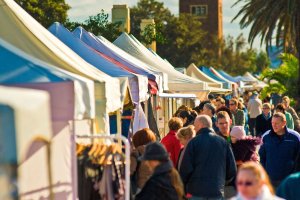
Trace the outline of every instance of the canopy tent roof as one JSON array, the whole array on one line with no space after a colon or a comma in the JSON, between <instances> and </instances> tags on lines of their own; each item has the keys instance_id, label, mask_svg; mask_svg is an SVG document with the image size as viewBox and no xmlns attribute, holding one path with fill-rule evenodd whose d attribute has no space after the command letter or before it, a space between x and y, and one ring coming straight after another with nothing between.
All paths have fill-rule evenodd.
<instances>
[{"instance_id":1,"label":"canopy tent roof","mask_svg":"<svg viewBox=\"0 0 300 200\"><path fill-rule=\"evenodd\" d=\"M140 62L137 64L143 64L135 58L119 48L114 45L104 38L102 37L97 37L92 33L88 32L84 29L82 27L78 27L73 31L73 35L77 38L78 38L83 42L95 50L104 54L112 58L125 65L131 69L136 73L147 76L148 77L155 80L155 77L151 71L146 68L148 68L144 63L145 67L143 69L143 65L139 66L134 62Z\"/></svg>"},{"instance_id":2,"label":"canopy tent roof","mask_svg":"<svg viewBox=\"0 0 300 200\"><path fill-rule=\"evenodd\" d=\"M68 30L62 25L57 22L50 26L48 30L74 51L80 56L88 62L93 65L100 70L112 76L117 77L126 77L130 78L130 86L132 95L134 102L146 101L147 97L148 81L147 77L140 75L136 74L135 71L117 61L112 59L108 56L102 53L98 52L77 38Z\"/></svg>"},{"instance_id":3,"label":"canopy tent roof","mask_svg":"<svg viewBox=\"0 0 300 200\"><path fill-rule=\"evenodd\" d=\"M98 52L91 48L73 35L72 33L61 24L57 22L54 22L48 29L51 33L59 39L66 45L85 60L108 75L115 77L135 77L133 69L131 72L129 68L125 69L126 65L122 68L123 66L115 64L107 57L102 53Z\"/></svg>"},{"instance_id":4,"label":"canopy tent roof","mask_svg":"<svg viewBox=\"0 0 300 200\"><path fill-rule=\"evenodd\" d=\"M215 80L215 81L222 82L222 85L224 89L231 89L231 84L230 84L226 81L215 74L207 67L203 66L200 66L199 69L208 76Z\"/></svg>"},{"instance_id":5,"label":"canopy tent roof","mask_svg":"<svg viewBox=\"0 0 300 200\"><path fill-rule=\"evenodd\" d=\"M247 72L241 77L243 77L245 81L250 82L258 82L258 78L257 80L251 73Z\"/></svg>"},{"instance_id":6,"label":"canopy tent roof","mask_svg":"<svg viewBox=\"0 0 300 200\"><path fill-rule=\"evenodd\" d=\"M216 71L213 67L210 67L209 70L217 76L226 82L230 83L232 86L237 85L236 83L229 80L224 77L219 73L218 73L217 69Z\"/></svg>"},{"instance_id":7,"label":"canopy tent roof","mask_svg":"<svg viewBox=\"0 0 300 200\"><path fill-rule=\"evenodd\" d=\"M221 75L228 80L232 82L236 82L235 83L239 82L239 79L230 75L224 71L222 70L218 70L218 71L220 74Z\"/></svg>"},{"instance_id":8,"label":"canopy tent roof","mask_svg":"<svg viewBox=\"0 0 300 200\"><path fill-rule=\"evenodd\" d=\"M146 76L149 78L149 85L151 89L151 93L153 94L157 93L158 88L156 87L162 88L162 77L158 74L162 74L160 72L156 72L154 71L146 64L132 56L126 52L116 46L101 36L97 37L92 33L88 32L81 27L77 27L73 32L73 35L78 38L87 45L95 50L104 54L126 66L133 70L135 73Z\"/></svg>"},{"instance_id":9,"label":"canopy tent roof","mask_svg":"<svg viewBox=\"0 0 300 200\"><path fill-rule=\"evenodd\" d=\"M0 70L0 84L13 84L36 83L50 83L56 82L60 83L63 82L70 81L74 82L74 89L72 92L75 96L75 104L72 112L74 116L70 116L74 119L93 118L95 117L95 108L94 101L95 103L94 92L94 83L90 80L80 76L55 67L26 54L22 51L16 48L4 41L0 39L0 55L1 53L0 62L1 63ZM55 98L52 95L51 98ZM57 97L61 99L61 96Z\"/></svg>"},{"instance_id":10,"label":"canopy tent roof","mask_svg":"<svg viewBox=\"0 0 300 200\"><path fill-rule=\"evenodd\" d=\"M95 81L96 114L96 121L100 130L97 132L107 132L109 128L107 118L108 117L107 113L116 111L122 107L120 88L120 83L118 79L112 78L94 67L85 61L59 40L33 18L25 11L13 0L0 0L0 27L6 27L0 29L0 37L6 41L30 55L31 55L41 60L63 69L91 79Z\"/></svg>"},{"instance_id":11,"label":"canopy tent roof","mask_svg":"<svg viewBox=\"0 0 300 200\"><path fill-rule=\"evenodd\" d=\"M198 69L194 63L193 63L189 65L189 66L186 70L186 74L194 78L198 79L202 81L207 82L208 88L209 91L215 93L221 93L232 92L228 89L224 89L222 83L222 82L217 81L210 77L200 70Z\"/></svg>"},{"instance_id":12,"label":"canopy tent roof","mask_svg":"<svg viewBox=\"0 0 300 200\"><path fill-rule=\"evenodd\" d=\"M130 54L134 56L143 61L151 66L155 67L155 69L163 72L168 75L168 82L169 90L174 92L191 93L198 93L202 91L207 90L207 86L206 83L197 80L181 73L177 71L160 57L154 54L150 51L133 37L130 37L128 34L124 33L118 37L114 42L114 44Z\"/></svg>"},{"instance_id":13,"label":"canopy tent roof","mask_svg":"<svg viewBox=\"0 0 300 200\"><path fill-rule=\"evenodd\" d=\"M186 74L194 78L196 78L202 81L207 82L207 83L209 87L222 88L222 82L217 81L214 79L210 77L197 68L195 64L193 63L191 63L186 70Z\"/></svg>"}]
</instances>

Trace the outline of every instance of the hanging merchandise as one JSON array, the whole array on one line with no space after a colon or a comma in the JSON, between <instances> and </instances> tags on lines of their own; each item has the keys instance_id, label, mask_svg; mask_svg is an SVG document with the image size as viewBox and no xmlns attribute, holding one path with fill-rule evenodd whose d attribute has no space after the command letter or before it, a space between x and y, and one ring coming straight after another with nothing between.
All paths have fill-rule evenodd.
<instances>
[{"instance_id":1,"label":"hanging merchandise","mask_svg":"<svg viewBox=\"0 0 300 200\"><path fill-rule=\"evenodd\" d=\"M161 137L160 139L160 136L156 120L155 119L152 105L151 100L151 98L149 98L147 102L148 104L148 121L149 127L155 134L158 140L160 141Z\"/></svg>"},{"instance_id":2,"label":"hanging merchandise","mask_svg":"<svg viewBox=\"0 0 300 200\"><path fill-rule=\"evenodd\" d=\"M133 134L139 130L143 129L144 128L149 128L148 122L146 116L140 103L138 104L137 104L135 109L133 123L133 128L132 132Z\"/></svg>"},{"instance_id":3,"label":"hanging merchandise","mask_svg":"<svg viewBox=\"0 0 300 200\"><path fill-rule=\"evenodd\" d=\"M129 145L125 137L112 135L108 136L94 135L92 136L77 136L77 138L94 139L92 144L77 143L77 148L76 150L77 158L78 194L79 200L129 200ZM125 145L125 155L122 149L122 140ZM102 139L110 139L109 143Z\"/></svg>"}]
</instances>

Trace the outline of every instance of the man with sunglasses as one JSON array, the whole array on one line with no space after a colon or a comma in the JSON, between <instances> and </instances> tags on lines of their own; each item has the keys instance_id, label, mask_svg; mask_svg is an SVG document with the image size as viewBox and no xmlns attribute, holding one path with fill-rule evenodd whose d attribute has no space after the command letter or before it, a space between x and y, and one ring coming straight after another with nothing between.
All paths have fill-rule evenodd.
<instances>
[{"instance_id":1,"label":"man with sunglasses","mask_svg":"<svg viewBox=\"0 0 300 200\"><path fill-rule=\"evenodd\" d=\"M282 113L275 113L272 118L272 129L268 131L262 136L263 144L259 151L260 159L261 163L267 172L275 188L279 185L281 181L296 170L298 160L296 160L300 158L300 134L297 132L286 127L286 116Z\"/></svg>"}]
</instances>

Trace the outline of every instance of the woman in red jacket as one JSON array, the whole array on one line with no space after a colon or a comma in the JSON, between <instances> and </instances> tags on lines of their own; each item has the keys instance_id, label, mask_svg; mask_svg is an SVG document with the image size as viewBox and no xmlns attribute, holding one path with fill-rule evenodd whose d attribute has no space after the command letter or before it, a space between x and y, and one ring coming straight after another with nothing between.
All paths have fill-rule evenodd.
<instances>
[{"instance_id":1,"label":"woman in red jacket","mask_svg":"<svg viewBox=\"0 0 300 200\"><path fill-rule=\"evenodd\" d=\"M183 147L180 143L176 136L176 132L181 128L183 127L183 123L181 119L177 117L174 117L170 119L168 123L169 129L170 130L168 134L161 140L161 143L166 147L167 151L169 154L174 166L176 166L177 161L181 150Z\"/></svg>"}]
</instances>

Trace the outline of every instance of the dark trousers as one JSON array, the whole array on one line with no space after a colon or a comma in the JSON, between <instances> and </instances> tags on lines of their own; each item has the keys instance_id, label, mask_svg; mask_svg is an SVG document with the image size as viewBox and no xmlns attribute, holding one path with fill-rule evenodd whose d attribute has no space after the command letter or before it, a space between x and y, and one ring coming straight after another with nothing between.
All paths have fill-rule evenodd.
<instances>
[{"instance_id":1,"label":"dark trousers","mask_svg":"<svg viewBox=\"0 0 300 200\"><path fill-rule=\"evenodd\" d=\"M252 136L255 136L255 130L256 122L256 118L249 118L249 131Z\"/></svg>"}]
</instances>

